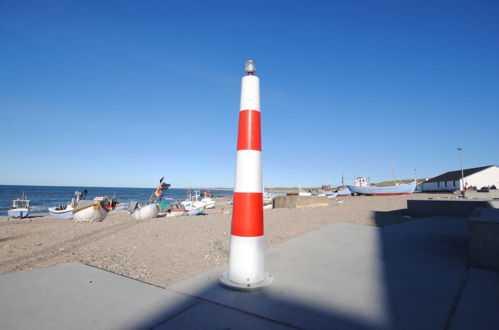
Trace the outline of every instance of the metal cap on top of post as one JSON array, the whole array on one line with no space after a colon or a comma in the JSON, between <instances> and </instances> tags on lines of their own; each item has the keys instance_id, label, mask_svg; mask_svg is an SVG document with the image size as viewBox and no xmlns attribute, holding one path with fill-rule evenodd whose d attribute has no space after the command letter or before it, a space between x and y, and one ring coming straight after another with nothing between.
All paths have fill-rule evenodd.
<instances>
[{"instance_id":1,"label":"metal cap on top of post","mask_svg":"<svg viewBox=\"0 0 499 330\"><path fill-rule=\"evenodd\" d=\"M261 158L261 136L259 79L256 75L255 65L254 61L248 60L245 66L245 71L247 75L242 78L241 97L237 146L236 172L233 201L232 224L231 229L228 271L223 273L220 278L221 284L231 289L248 290L258 289L269 285L273 279L271 275L265 271L263 211L263 188Z\"/></svg>"}]
</instances>

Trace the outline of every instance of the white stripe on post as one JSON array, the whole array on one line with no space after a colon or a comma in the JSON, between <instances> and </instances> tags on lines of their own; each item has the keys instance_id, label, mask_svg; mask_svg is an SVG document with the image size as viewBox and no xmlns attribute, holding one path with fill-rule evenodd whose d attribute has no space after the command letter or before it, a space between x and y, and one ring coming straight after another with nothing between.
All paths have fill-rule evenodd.
<instances>
[{"instance_id":1,"label":"white stripe on post","mask_svg":"<svg viewBox=\"0 0 499 330\"><path fill-rule=\"evenodd\" d=\"M259 83L259 77L247 75L242 78L241 97L240 106L240 110L256 110L260 111L260 106Z\"/></svg>"},{"instance_id":2,"label":"white stripe on post","mask_svg":"<svg viewBox=\"0 0 499 330\"><path fill-rule=\"evenodd\" d=\"M229 257L230 261L229 266L229 276L231 281L234 282L243 284L248 283L256 283L265 280L266 273L265 272L264 247L264 236L250 237L244 237L231 235L230 242L230 248Z\"/></svg>"},{"instance_id":3,"label":"white stripe on post","mask_svg":"<svg viewBox=\"0 0 499 330\"><path fill-rule=\"evenodd\" d=\"M234 192L263 192L261 164L261 151L251 150L237 150L236 171L236 175Z\"/></svg>"}]
</instances>

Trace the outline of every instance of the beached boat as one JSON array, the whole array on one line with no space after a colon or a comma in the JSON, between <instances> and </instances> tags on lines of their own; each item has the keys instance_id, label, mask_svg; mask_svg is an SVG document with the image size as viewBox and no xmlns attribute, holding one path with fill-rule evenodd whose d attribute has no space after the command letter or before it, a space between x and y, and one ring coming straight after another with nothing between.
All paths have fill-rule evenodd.
<instances>
[{"instance_id":1,"label":"beached boat","mask_svg":"<svg viewBox=\"0 0 499 330\"><path fill-rule=\"evenodd\" d=\"M135 220L144 220L158 217L159 212L159 208L158 204L161 199L163 192L169 188L170 184L163 182L164 177L160 179L159 184L151 195L146 205L140 204L132 200L128 205L128 210L131 216Z\"/></svg>"},{"instance_id":2,"label":"beached boat","mask_svg":"<svg viewBox=\"0 0 499 330\"><path fill-rule=\"evenodd\" d=\"M104 202L100 201L90 200L80 200L76 206L73 210L73 217L76 222L101 221L107 216L108 212L107 208Z\"/></svg>"},{"instance_id":3,"label":"beached boat","mask_svg":"<svg viewBox=\"0 0 499 330\"><path fill-rule=\"evenodd\" d=\"M69 205L61 205L56 207L48 208L49 214L55 218L67 219L72 218L73 214L73 206Z\"/></svg>"},{"instance_id":4,"label":"beached boat","mask_svg":"<svg viewBox=\"0 0 499 330\"><path fill-rule=\"evenodd\" d=\"M168 199L163 199L159 204L159 216L172 217L187 215L187 211L183 205L178 201L171 198L166 198Z\"/></svg>"},{"instance_id":5,"label":"beached boat","mask_svg":"<svg viewBox=\"0 0 499 330\"><path fill-rule=\"evenodd\" d=\"M416 181L408 184L402 184L390 186L359 186L347 185L348 189L353 193L361 195L404 195L411 194L415 191L416 185Z\"/></svg>"},{"instance_id":6,"label":"beached boat","mask_svg":"<svg viewBox=\"0 0 499 330\"><path fill-rule=\"evenodd\" d=\"M191 200L187 200L180 202L187 211L187 215L191 216L195 215L199 215L204 214L204 210L205 210L204 206L199 206L199 203L197 204Z\"/></svg>"},{"instance_id":7,"label":"beached boat","mask_svg":"<svg viewBox=\"0 0 499 330\"><path fill-rule=\"evenodd\" d=\"M312 196L312 193L311 192L303 191L301 188L301 186L299 186L299 191L298 196L308 197Z\"/></svg>"},{"instance_id":8,"label":"beached boat","mask_svg":"<svg viewBox=\"0 0 499 330\"><path fill-rule=\"evenodd\" d=\"M212 197L212 195L210 191L205 191L204 194L203 198L199 201L205 204L205 208L208 209L213 209L215 206L216 202Z\"/></svg>"},{"instance_id":9,"label":"beached boat","mask_svg":"<svg viewBox=\"0 0 499 330\"><path fill-rule=\"evenodd\" d=\"M210 197L205 197L201 199L200 202L205 204L205 208L208 209L213 209L215 207L216 201Z\"/></svg>"},{"instance_id":10,"label":"beached boat","mask_svg":"<svg viewBox=\"0 0 499 330\"><path fill-rule=\"evenodd\" d=\"M199 208L195 209L189 210L187 212L188 217L189 216L203 215L204 213L204 208Z\"/></svg>"},{"instance_id":11,"label":"beached boat","mask_svg":"<svg viewBox=\"0 0 499 330\"><path fill-rule=\"evenodd\" d=\"M333 199L333 198L337 197L337 193L335 192L322 190L318 190L312 193L315 196L327 197L329 199Z\"/></svg>"},{"instance_id":12,"label":"beached boat","mask_svg":"<svg viewBox=\"0 0 499 330\"><path fill-rule=\"evenodd\" d=\"M168 217L174 217L187 215L188 211L179 203L174 203L170 209L164 212L165 216Z\"/></svg>"},{"instance_id":13,"label":"beached boat","mask_svg":"<svg viewBox=\"0 0 499 330\"><path fill-rule=\"evenodd\" d=\"M8 217L20 218L24 218L28 216L29 215L30 201L31 200L26 199L23 192L22 197L23 198L19 198L13 201L11 209L8 210Z\"/></svg>"},{"instance_id":14,"label":"beached boat","mask_svg":"<svg viewBox=\"0 0 499 330\"><path fill-rule=\"evenodd\" d=\"M68 219L73 217L73 210L74 208L80 200L84 200L87 194L87 190L86 189L82 192L77 191L74 193L75 197L71 199L70 203L66 205L62 205L55 207L48 208L49 213L54 217L57 218Z\"/></svg>"}]
</instances>

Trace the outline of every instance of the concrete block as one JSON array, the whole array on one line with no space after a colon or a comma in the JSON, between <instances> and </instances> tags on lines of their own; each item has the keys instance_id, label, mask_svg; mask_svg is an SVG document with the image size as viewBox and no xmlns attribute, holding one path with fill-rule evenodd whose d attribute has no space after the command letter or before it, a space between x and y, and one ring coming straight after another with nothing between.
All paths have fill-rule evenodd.
<instances>
[{"instance_id":1,"label":"concrete block","mask_svg":"<svg viewBox=\"0 0 499 330\"><path fill-rule=\"evenodd\" d=\"M497 313L497 306L499 306L499 272L495 271L471 267L469 270L466 283L463 290L458 306L451 323L448 329L453 330L484 329L497 329L499 324L499 313Z\"/></svg>"},{"instance_id":2,"label":"concrete block","mask_svg":"<svg viewBox=\"0 0 499 330\"><path fill-rule=\"evenodd\" d=\"M497 190L491 190L487 192L481 192L470 190L472 191L464 191L464 197L468 199L475 199L488 200L496 198L499 198L499 190L495 189Z\"/></svg>"},{"instance_id":3,"label":"concrete block","mask_svg":"<svg viewBox=\"0 0 499 330\"><path fill-rule=\"evenodd\" d=\"M327 197L323 196L279 196L274 198L273 205L274 208L297 208L310 207L329 206Z\"/></svg>"},{"instance_id":4,"label":"concrete block","mask_svg":"<svg viewBox=\"0 0 499 330\"><path fill-rule=\"evenodd\" d=\"M476 208L499 208L499 200L472 200L455 199L451 200L407 200L408 215L417 217L440 216L469 217Z\"/></svg>"},{"instance_id":5,"label":"concrete block","mask_svg":"<svg viewBox=\"0 0 499 330\"><path fill-rule=\"evenodd\" d=\"M469 254L470 264L473 266L482 267L492 269L499 270L499 209L485 208L479 208L471 215L469 225Z\"/></svg>"}]
</instances>

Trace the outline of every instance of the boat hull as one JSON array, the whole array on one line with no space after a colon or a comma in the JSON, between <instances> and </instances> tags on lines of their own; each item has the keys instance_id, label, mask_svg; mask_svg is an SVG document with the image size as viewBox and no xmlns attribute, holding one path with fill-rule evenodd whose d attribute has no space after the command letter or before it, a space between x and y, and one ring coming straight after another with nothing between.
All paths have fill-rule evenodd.
<instances>
[{"instance_id":1,"label":"boat hull","mask_svg":"<svg viewBox=\"0 0 499 330\"><path fill-rule=\"evenodd\" d=\"M62 219L69 219L73 217L73 208L69 206L66 209L62 210L58 210L55 208L48 208L48 210L52 217Z\"/></svg>"},{"instance_id":2,"label":"boat hull","mask_svg":"<svg viewBox=\"0 0 499 330\"><path fill-rule=\"evenodd\" d=\"M28 216L29 214L29 209L24 209L14 209L8 210L8 217L19 218L24 218Z\"/></svg>"},{"instance_id":3,"label":"boat hull","mask_svg":"<svg viewBox=\"0 0 499 330\"><path fill-rule=\"evenodd\" d=\"M168 212L166 212L165 216L168 217L173 217L182 216L186 215L188 211L186 210L172 210Z\"/></svg>"},{"instance_id":4,"label":"boat hull","mask_svg":"<svg viewBox=\"0 0 499 330\"><path fill-rule=\"evenodd\" d=\"M353 186L347 185L348 189L353 193L361 195L376 196L399 195L408 195L414 193L416 186L416 182L408 184L402 184L394 186L379 187L373 186L363 186L361 187L357 186Z\"/></svg>"},{"instance_id":5,"label":"boat hull","mask_svg":"<svg viewBox=\"0 0 499 330\"><path fill-rule=\"evenodd\" d=\"M211 198L207 197L209 198L204 198L200 200L202 201L200 202L205 203L205 209L211 209L215 208L216 201Z\"/></svg>"},{"instance_id":6,"label":"boat hull","mask_svg":"<svg viewBox=\"0 0 499 330\"><path fill-rule=\"evenodd\" d=\"M126 210L128 208L128 204L122 203L118 204L112 209L115 210Z\"/></svg>"},{"instance_id":7,"label":"boat hull","mask_svg":"<svg viewBox=\"0 0 499 330\"><path fill-rule=\"evenodd\" d=\"M135 220L144 220L148 219L157 218L159 213L159 208L157 204L151 204L140 207L131 213L132 218Z\"/></svg>"},{"instance_id":8,"label":"boat hull","mask_svg":"<svg viewBox=\"0 0 499 330\"><path fill-rule=\"evenodd\" d=\"M98 202L96 203L73 210L73 216L76 222L102 221L106 217L108 212L107 209Z\"/></svg>"},{"instance_id":9,"label":"boat hull","mask_svg":"<svg viewBox=\"0 0 499 330\"><path fill-rule=\"evenodd\" d=\"M203 214L204 210L204 208L200 208L198 209L194 209L187 211L187 215L190 216L194 216Z\"/></svg>"}]
</instances>

